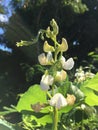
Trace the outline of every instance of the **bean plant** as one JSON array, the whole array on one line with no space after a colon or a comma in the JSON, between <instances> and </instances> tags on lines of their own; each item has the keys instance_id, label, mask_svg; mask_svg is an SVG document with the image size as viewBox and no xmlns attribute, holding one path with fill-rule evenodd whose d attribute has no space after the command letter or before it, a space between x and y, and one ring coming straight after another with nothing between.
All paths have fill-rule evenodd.
<instances>
[{"instance_id":1,"label":"bean plant","mask_svg":"<svg viewBox=\"0 0 98 130\"><path fill-rule=\"evenodd\" d=\"M24 46L31 45L37 42L40 37L43 41L43 53L39 54L38 57L39 64L43 67L44 67L44 70L39 84L35 84L29 87L29 89L23 94L21 96L17 104L13 109L22 114L22 120L23 124L22 125L24 129L31 130L77 130L79 129L83 130L90 126L93 130L97 127L98 127L97 125L90 125L94 118L96 121L96 109L93 107L98 105L98 74L93 74L90 72L85 73L82 69L82 68L77 69L75 74L74 75L74 81L70 81L70 76L67 71L71 71L73 68L75 63L72 57L71 56L68 60L64 57L65 53L68 49L68 44L66 39L64 38L58 40L59 28L55 20L53 18L50 22L50 25L46 30L42 29L39 32L37 37L32 41L25 41L17 42L17 46ZM77 118L77 116L78 111L79 112L79 116Z\"/></svg>"}]
</instances>

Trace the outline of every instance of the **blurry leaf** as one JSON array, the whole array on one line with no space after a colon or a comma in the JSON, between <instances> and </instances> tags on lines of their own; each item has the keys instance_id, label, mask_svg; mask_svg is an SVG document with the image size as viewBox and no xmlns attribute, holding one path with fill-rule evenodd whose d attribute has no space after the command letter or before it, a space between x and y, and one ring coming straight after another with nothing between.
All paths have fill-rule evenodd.
<instances>
[{"instance_id":1,"label":"blurry leaf","mask_svg":"<svg viewBox=\"0 0 98 130\"><path fill-rule=\"evenodd\" d=\"M61 113L67 113L75 106L71 105L73 106L69 105L65 107L61 109L60 109L59 113L63 114Z\"/></svg>"},{"instance_id":2,"label":"blurry leaf","mask_svg":"<svg viewBox=\"0 0 98 130\"><path fill-rule=\"evenodd\" d=\"M34 68L33 67L29 67L26 72L26 80L27 82L32 81L32 80L34 73Z\"/></svg>"},{"instance_id":3,"label":"blurry leaf","mask_svg":"<svg viewBox=\"0 0 98 130\"><path fill-rule=\"evenodd\" d=\"M94 55L94 52L90 52L89 54L88 52L88 56L90 56Z\"/></svg>"},{"instance_id":4,"label":"blurry leaf","mask_svg":"<svg viewBox=\"0 0 98 130\"><path fill-rule=\"evenodd\" d=\"M30 87L23 95L20 99L16 107L16 109L20 112L24 110L29 110L33 111L31 107L31 104L34 104L38 102L42 103L46 103L47 102L46 97L46 92L42 91L39 85L34 85Z\"/></svg>"},{"instance_id":5,"label":"blurry leaf","mask_svg":"<svg viewBox=\"0 0 98 130\"><path fill-rule=\"evenodd\" d=\"M70 87L69 92L70 92L75 95L77 100L83 99L84 97L84 93L78 88L79 87L71 84Z\"/></svg>"},{"instance_id":6,"label":"blurry leaf","mask_svg":"<svg viewBox=\"0 0 98 130\"><path fill-rule=\"evenodd\" d=\"M12 126L12 124L11 124L5 120L4 119L0 119L0 130L15 130Z\"/></svg>"},{"instance_id":7,"label":"blurry leaf","mask_svg":"<svg viewBox=\"0 0 98 130\"><path fill-rule=\"evenodd\" d=\"M98 95L94 93L96 92L93 91L98 91L98 73L94 76L95 77L91 79L87 81L86 81L82 84L80 88L82 91L83 92L84 92L85 97L86 95L85 101L87 104L91 106L98 105Z\"/></svg>"},{"instance_id":8,"label":"blurry leaf","mask_svg":"<svg viewBox=\"0 0 98 130\"><path fill-rule=\"evenodd\" d=\"M92 89L96 91L98 91L98 73L94 76L95 77L85 82L81 87L84 86L82 87L87 87Z\"/></svg>"},{"instance_id":9,"label":"blurry leaf","mask_svg":"<svg viewBox=\"0 0 98 130\"><path fill-rule=\"evenodd\" d=\"M52 123L52 119L50 114L36 113L30 113L29 111L25 111L24 113L23 111L23 121L26 125L27 126L30 128L39 127L37 126L41 127L39 126L44 126L48 123Z\"/></svg>"},{"instance_id":10,"label":"blurry leaf","mask_svg":"<svg viewBox=\"0 0 98 130\"><path fill-rule=\"evenodd\" d=\"M98 59L98 54L91 55L93 56L91 57L96 58L97 61Z\"/></svg>"},{"instance_id":11,"label":"blurry leaf","mask_svg":"<svg viewBox=\"0 0 98 130\"><path fill-rule=\"evenodd\" d=\"M93 106L98 105L98 95L96 95L92 89L84 87L81 88L81 89L84 93L86 97L85 99L85 103L86 103L91 106Z\"/></svg>"},{"instance_id":12,"label":"blurry leaf","mask_svg":"<svg viewBox=\"0 0 98 130\"><path fill-rule=\"evenodd\" d=\"M12 113L17 112L16 108L12 106L10 107L5 107L4 105L3 109L4 107L4 111L0 111L0 115L2 116Z\"/></svg>"},{"instance_id":13,"label":"blurry leaf","mask_svg":"<svg viewBox=\"0 0 98 130\"><path fill-rule=\"evenodd\" d=\"M67 92L67 91L70 85L69 79L68 76L67 76L65 81L64 81L57 83L58 88L59 86L58 91L64 95L65 97Z\"/></svg>"},{"instance_id":14,"label":"blurry leaf","mask_svg":"<svg viewBox=\"0 0 98 130\"><path fill-rule=\"evenodd\" d=\"M0 5L0 14L4 14L5 12L4 7Z\"/></svg>"}]
</instances>

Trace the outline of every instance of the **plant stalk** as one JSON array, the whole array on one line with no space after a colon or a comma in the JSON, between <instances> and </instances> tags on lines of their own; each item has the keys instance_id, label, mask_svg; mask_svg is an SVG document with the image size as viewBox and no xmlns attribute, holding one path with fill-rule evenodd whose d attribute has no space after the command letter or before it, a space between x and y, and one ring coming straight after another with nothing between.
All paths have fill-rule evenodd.
<instances>
[{"instance_id":1,"label":"plant stalk","mask_svg":"<svg viewBox=\"0 0 98 130\"><path fill-rule=\"evenodd\" d=\"M53 129L51 130L58 130L58 110L55 106L54 108L53 115Z\"/></svg>"}]
</instances>

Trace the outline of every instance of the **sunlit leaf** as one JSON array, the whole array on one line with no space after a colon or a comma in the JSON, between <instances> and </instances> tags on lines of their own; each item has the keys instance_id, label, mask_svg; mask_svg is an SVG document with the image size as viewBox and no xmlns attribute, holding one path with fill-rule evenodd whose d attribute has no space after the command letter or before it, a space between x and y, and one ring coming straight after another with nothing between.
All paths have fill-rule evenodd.
<instances>
[{"instance_id":1,"label":"sunlit leaf","mask_svg":"<svg viewBox=\"0 0 98 130\"><path fill-rule=\"evenodd\" d=\"M73 109L74 105L69 105L67 106L63 107L65 108L60 109L59 113L63 114L61 113L67 113L72 110L72 107Z\"/></svg>"},{"instance_id":2,"label":"sunlit leaf","mask_svg":"<svg viewBox=\"0 0 98 130\"><path fill-rule=\"evenodd\" d=\"M94 76L95 77L85 82L82 86L83 87L87 87L92 89L96 91L98 91L98 73Z\"/></svg>"},{"instance_id":3,"label":"sunlit leaf","mask_svg":"<svg viewBox=\"0 0 98 130\"><path fill-rule=\"evenodd\" d=\"M52 123L52 119L50 114L46 114L40 113L39 114L33 113L29 113L29 111L28 111L24 113L23 116L23 120L26 125L27 126L32 128L37 127L44 126L48 123Z\"/></svg>"},{"instance_id":4,"label":"sunlit leaf","mask_svg":"<svg viewBox=\"0 0 98 130\"><path fill-rule=\"evenodd\" d=\"M31 86L23 95L20 99L16 107L16 109L20 112L24 110L32 110L33 111L32 107L31 109L31 104L36 104L37 102L42 103L46 103L47 102L46 97L46 92L42 91L39 85L33 85L35 86ZM47 109L46 111L48 111ZM44 110L43 111L44 113Z\"/></svg>"},{"instance_id":5,"label":"sunlit leaf","mask_svg":"<svg viewBox=\"0 0 98 130\"><path fill-rule=\"evenodd\" d=\"M92 89L84 87L81 88L81 89L84 93L86 97L85 99L85 103L86 103L91 106L93 106L98 105L98 95L96 95Z\"/></svg>"}]
</instances>

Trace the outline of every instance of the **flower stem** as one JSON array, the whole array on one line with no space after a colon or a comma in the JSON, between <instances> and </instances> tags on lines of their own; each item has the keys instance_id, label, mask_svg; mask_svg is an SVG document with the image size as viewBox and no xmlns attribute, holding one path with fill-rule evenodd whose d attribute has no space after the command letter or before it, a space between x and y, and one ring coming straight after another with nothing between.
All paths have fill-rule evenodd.
<instances>
[{"instance_id":1,"label":"flower stem","mask_svg":"<svg viewBox=\"0 0 98 130\"><path fill-rule=\"evenodd\" d=\"M53 116L53 129L51 130L58 130L58 110L55 106L54 108L54 109L53 113L54 111Z\"/></svg>"}]
</instances>

